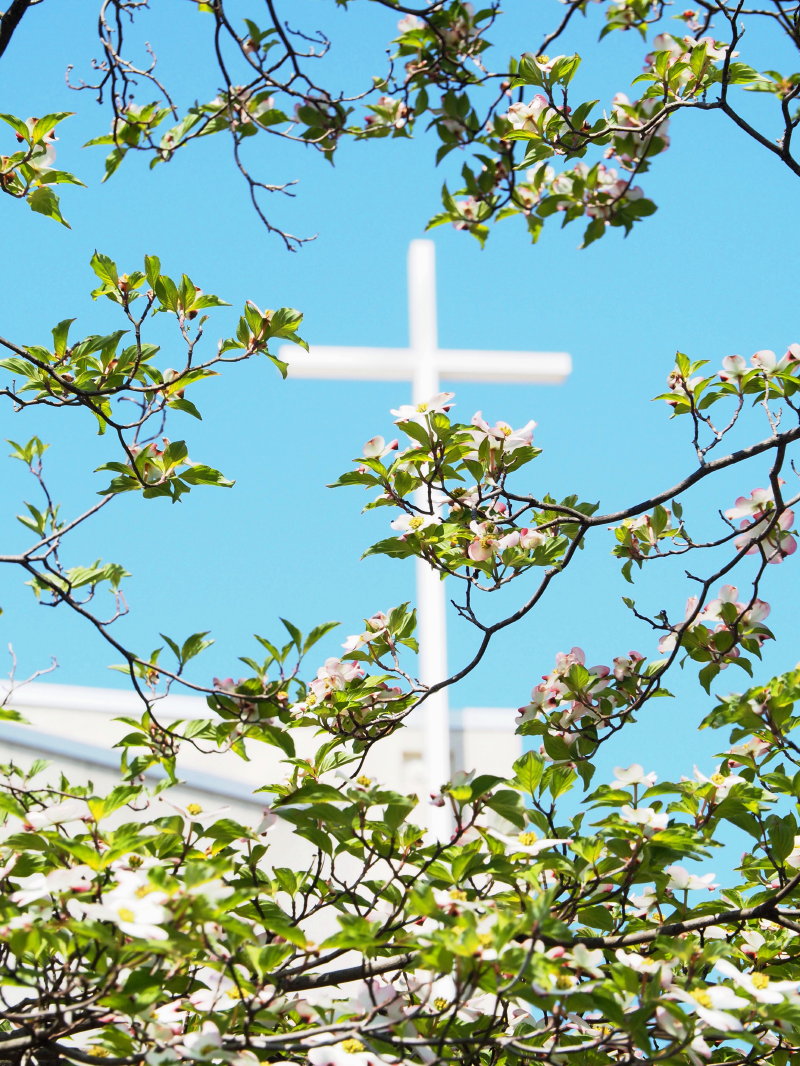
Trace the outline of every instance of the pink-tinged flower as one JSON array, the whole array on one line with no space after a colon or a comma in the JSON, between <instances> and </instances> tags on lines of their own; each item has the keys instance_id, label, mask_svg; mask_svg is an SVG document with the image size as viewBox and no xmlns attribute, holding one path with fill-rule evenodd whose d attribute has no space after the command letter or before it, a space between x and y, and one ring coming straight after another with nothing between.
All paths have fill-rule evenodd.
<instances>
[{"instance_id":1,"label":"pink-tinged flower","mask_svg":"<svg viewBox=\"0 0 800 1066\"><path fill-rule=\"evenodd\" d=\"M397 439L392 440L387 444L385 440L382 436L375 436L369 440L363 445L362 454L364 458L372 458L383 459L390 451L398 450L399 444Z\"/></svg>"},{"instance_id":2,"label":"pink-tinged flower","mask_svg":"<svg viewBox=\"0 0 800 1066\"><path fill-rule=\"evenodd\" d=\"M156 1007L152 1007L144 1018L144 1022L148 1036L159 1043L163 1044L170 1043L184 1031L188 1015L182 1000L164 1003Z\"/></svg>"},{"instance_id":3,"label":"pink-tinged flower","mask_svg":"<svg viewBox=\"0 0 800 1066\"><path fill-rule=\"evenodd\" d=\"M722 612L726 605L733 606L740 622L751 626L757 626L770 615L771 606L764 601L755 598L749 606L738 601L738 589L734 586L726 585L721 587L718 597L707 604L699 615L697 620L705 622L723 621ZM718 627L718 631L727 627L723 625Z\"/></svg>"},{"instance_id":4,"label":"pink-tinged flower","mask_svg":"<svg viewBox=\"0 0 800 1066\"><path fill-rule=\"evenodd\" d=\"M620 682L637 674L638 664L644 661L644 656L638 652L633 650L626 656L621 656L613 658L613 674L616 680Z\"/></svg>"},{"instance_id":5,"label":"pink-tinged flower","mask_svg":"<svg viewBox=\"0 0 800 1066\"><path fill-rule=\"evenodd\" d=\"M166 805L178 813L186 824L190 826L194 823L204 826L210 825L216 821L226 812L232 810L228 804L207 811L200 803L192 802L182 806L165 801Z\"/></svg>"},{"instance_id":6,"label":"pink-tinged flower","mask_svg":"<svg viewBox=\"0 0 800 1066\"><path fill-rule=\"evenodd\" d=\"M683 39L688 46L705 45L707 55L710 60L715 61L722 59L730 50L730 45L716 41L712 38L706 36L693 40L690 36ZM731 52L731 56L735 56L740 53L735 52Z\"/></svg>"},{"instance_id":7,"label":"pink-tinged flower","mask_svg":"<svg viewBox=\"0 0 800 1066\"><path fill-rule=\"evenodd\" d=\"M617 767L614 768L614 780L611 784L620 787L626 788L626 787L642 785L646 788L652 787L657 782L657 775L653 772L645 773L643 767L639 764L633 764L627 768Z\"/></svg>"},{"instance_id":8,"label":"pink-tinged flower","mask_svg":"<svg viewBox=\"0 0 800 1066\"><path fill-rule=\"evenodd\" d=\"M362 1042L355 1038L351 1038L340 1042L311 1048L307 1053L307 1059L311 1066L385 1066L392 1061L382 1058L373 1052L367 1050Z\"/></svg>"},{"instance_id":9,"label":"pink-tinged flower","mask_svg":"<svg viewBox=\"0 0 800 1066\"><path fill-rule=\"evenodd\" d=\"M720 802L725 799L733 787L739 784L746 784L747 780L734 774L723 775L719 770L709 777L705 776L695 765L694 770L694 776L697 781L702 784L710 784L714 786L714 802Z\"/></svg>"},{"instance_id":10,"label":"pink-tinged flower","mask_svg":"<svg viewBox=\"0 0 800 1066\"><path fill-rule=\"evenodd\" d=\"M531 696L531 702L527 705L518 709L518 716L515 720L518 726L528 721L534 720L556 709L566 686L554 686L545 681L534 687Z\"/></svg>"},{"instance_id":11,"label":"pink-tinged flower","mask_svg":"<svg viewBox=\"0 0 800 1066\"><path fill-rule=\"evenodd\" d=\"M393 127L400 130L407 124L408 109L404 101L383 94L374 105L368 105L372 113L365 118L365 127Z\"/></svg>"},{"instance_id":12,"label":"pink-tinged flower","mask_svg":"<svg viewBox=\"0 0 800 1066\"><path fill-rule=\"evenodd\" d=\"M521 447L531 446L533 438L533 432L537 424L534 420L529 420L522 428L514 430L508 423L499 420L494 426L490 426L482 417L482 412L478 411L472 418L472 424L479 431L478 435L473 432L473 437L478 444L481 435L489 439L491 444L500 446L509 453Z\"/></svg>"},{"instance_id":13,"label":"pink-tinged flower","mask_svg":"<svg viewBox=\"0 0 800 1066\"><path fill-rule=\"evenodd\" d=\"M800 360L800 345L792 344L779 360L773 350L760 350L751 357L751 362L755 368L760 369L767 377L779 372Z\"/></svg>"},{"instance_id":14,"label":"pink-tinged flower","mask_svg":"<svg viewBox=\"0 0 800 1066\"><path fill-rule=\"evenodd\" d=\"M524 527L517 530L513 530L502 537L498 540L498 549L502 551L510 547L518 547L523 550L534 550L544 544L548 536L537 529L531 529Z\"/></svg>"},{"instance_id":15,"label":"pink-tinged flower","mask_svg":"<svg viewBox=\"0 0 800 1066\"><path fill-rule=\"evenodd\" d=\"M378 612L366 621L366 630L360 634L348 636L342 647L347 652L358 650L378 637L385 635L387 631L388 617L384 612Z\"/></svg>"},{"instance_id":16,"label":"pink-tinged flower","mask_svg":"<svg viewBox=\"0 0 800 1066\"><path fill-rule=\"evenodd\" d=\"M223 1047L222 1035L215 1024L207 1021L203 1023L201 1030L188 1033L184 1035L178 1047L182 1057L201 1062L208 1062L214 1059L220 1059L227 1060L228 1056Z\"/></svg>"},{"instance_id":17,"label":"pink-tinged flower","mask_svg":"<svg viewBox=\"0 0 800 1066\"><path fill-rule=\"evenodd\" d=\"M653 40L653 53L667 51L674 60L679 59L684 53L684 48L683 43L678 41L674 36L666 33L660 33ZM645 60L649 65L652 61L652 55L648 55Z\"/></svg>"},{"instance_id":18,"label":"pink-tinged flower","mask_svg":"<svg viewBox=\"0 0 800 1066\"><path fill-rule=\"evenodd\" d=\"M278 815L268 806L262 809L261 814L258 820L252 828L252 832L256 835L261 835L265 833L278 821Z\"/></svg>"},{"instance_id":19,"label":"pink-tinged flower","mask_svg":"<svg viewBox=\"0 0 800 1066\"><path fill-rule=\"evenodd\" d=\"M535 832L529 831L524 831L513 837L496 832L493 833L493 837L503 843L506 847L507 856L518 855L536 856L541 852L562 845L568 845L572 843L572 838L539 838Z\"/></svg>"},{"instance_id":20,"label":"pink-tinged flower","mask_svg":"<svg viewBox=\"0 0 800 1066\"><path fill-rule=\"evenodd\" d=\"M777 981L762 972L746 974L738 970L732 963L725 959L721 959L716 962L715 967L718 972L732 981L758 1002L766 1004L778 1004L788 999L797 1002L799 995L798 982L789 980Z\"/></svg>"},{"instance_id":21,"label":"pink-tinged flower","mask_svg":"<svg viewBox=\"0 0 800 1066\"><path fill-rule=\"evenodd\" d=\"M667 633L659 640L658 649L661 654L667 653L673 650L677 643L678 635L678 631L683 626L677 626ZM696 612L699 602L698 597L692 596L687 599L683 625L685 625Z\"/></svg>"},{"instance_id":22,"label":"pink-tinged flower","mask_svg":"<svg viewBox=\"0 0 800 1066\"><path fill-rule=\"evenodd\" d=\"M796 869L800 869L800 835L795 835L794 839L792 852L788 855L784 861L786 865Z\"/></svg>"},{"instance_id":23,"label":"pink-tinged flower","mask_svg":"<svg viewBox=\"0 0 800 1066\"><path fill-rule=\"evenodd\" d=\"M636 149L650 145L655 136L661 141L665 150L670 144L668 119L664 119L655 129L644 133L639 132L661 106L660 102L653 98L639 99L632 103L625 93L616 93L612 101L612 119L615 124L622 127L624 131L621 136L626 142L633 141L634 155L624 149L617 139L609 154L615 155L623 165L628 166L636 161Z\"/></svg>"},{"instance_id":24,"label":"pink-tinged flower","mask_svg":"<svg viewBox=\"0 0 800 1066\"><path fill-rule=\"evenodd\" d=\"M390 984L375 977L362 983L357 993L352 999L352 1006L364 1014L372 1014L379 1013L382 1017L397 1021L404 1017L406 1010L406 1001L401 991Z\"/></svg>"},{"instance_id":25,"label":"pink-tinged flower","mask_svg":"<svg viewBox=\"0 0 800 1066\"><path fill-rule=\"evenodd\" d=\"M497 545L499 551L503 551L507 548L512 547L518 547L520 544L520 530L513 530L499 538Z\"/></svg>"},{"instance_id":26,"label":"pink-tinged flower","mask_svg":"<svg viewBox=\"0 0 800 1066\"><path fill-rule=\"evenodd\" d=\"M725 517L731 521L741 517L740 530L746 531L734 541L737 550L741 551L749 546L748 554L753 554L762 549L769 563L778 563L785 557L794 553L796 549L796 543L789 531L794 523L794 512L788 509L783 509L775 522L775 500L771 489L757 488L751 491L750 497L738 497L733 508L725 510ZM764 535L771 524L769 534ZM758 542L762 538L760 546Z\"/></svg>"},{"instance_id":27,"label":"pink-tinged flower","mask_svg":"<svg viewBox=\"0 0 800 1066\"><path fill-rule=\"evenodd\" d=\"M459 217L453 221L454 228L460 231L469 230L473 222L480 221L482 210L484 215L486 212L482 201L474 197L470 197L456 202L456 207Z\"/></svg>"},{"instance_id":28,"label":"pink-tinged flower","mask_svg":"<svg viewBox=\"0 0 800 1066\"><path fill-rule=\"evenodd\" d=\"M441 518L435 515L424 515L403 513L391 522L391 528L404 534L418 534L423 530L431 526L441 524Z\"/></svg>"},{"instance_id":29,"label":"pink-tinged flower","mask_svg":"<svg viewBox=\"0 0 800 1066\"><path fill-rule=\"evenodd\" d=\"M695 989L689 993L678 987L671 989L668 994L670 998L681 1000L691 1007L700 1018L711 1028L723 1032L735 1032L743 1030L742 1022L729 1012L732 1010L750 1006L749 1001L735 994L733 990L725 986L711 985L701 989Z\"/></svg>"},{"instance_id":30,"label":"pink-tinged flower","mask_svg":"<svg viewBox=\"0 0 800 1066\"><path fill-rule=\"evenodd\" d=\"M757 929L745 929L740 934L741 940L737 945L742 954L753 959L757 956L760 949L766 942L766 938Z\"/></svg>"},{"instance_id":31,"label":"pink-tinged flower","mask_svg":"<svg viewBox=\"0 0 800 1066\"><path fill-rule=\"evenodd\" d=\"M397 27L398 31L403 34L425 28L425 23L417 15L408 15L398 21Z\"/></svg>"},{"instance_id":32,"label":"pink-tinged flower","mask_svg":"<svg viewBox=\"0 0 800 1066\"><path fill-rule=\"evenodd\" d=\"M202 967L195 975L195 979L204 986L197 989L189 995L188 1001L195 1010L203 1012L231 1009L242 999L238 984L228 975L210 967Z\"/></svg>"},{"instance_id":33,"label":"pink-tinged flower","mask_svg":"<svg viewBox=\"0 0 800 1066\"><path fill-rule=\"evenodd\" d=\"M672 370L667 378L667 384L669 389L677 396L688 397L694 393L696 389L705 379L700 377L697 377L686 380L678 370ZM667 403L675 403L668 400Z\"/></svg>"},{"instance_id":34,"label":"pink-tinged flower","mask_svg":"<svg viewBox=\"0 0 800 1066\"><path fill-rule=\"evenodd\" d=\"M790 532L794 523L794 512L787 509L782 511L776 521L773 515L758 520L753 523L743 520L739 528L746 531L734 541L737 550L742 551L747 548L746 554L751 555L762 550L768 563L777 564L796 551L796 541Z\"/></svg>"},{"instance_id":35,"label":"pink-tinged flower","mask_svg":"<svg viewBox=\"0 0 800 1066\"><path fill-rule=\"evenodd\" d=\"M694 890L704 890L712 891L719 887L714 881L715 877L713 873L701 875L692 874L680 865L674 864L665 868L665 872L669 874L668 889L681 891Z\"/></svg>"},{"instance_id":36,"label":"pink-tinged flower","mask_svg":"<svg viewBox=\"0 0 800 1066\"><path fill-rule=\"evenodd\" d=\"M53 870L46 874L39 872L18 880L19 889L10 895L11 900L19 906L25 906L45 896L71 891L85 891L92 888L96 872L86 865L82 864L77 866Z\"/></svg>"},{"instance_id":37,"label":"pink-tinged flower","mask_svg":"<svg viewBox=\"0 0 800 1066\"><path fill-rule=\"evenodd\" d=\"M658 897L654 889L648 887L640 894L634 894L629 897L629 901L634 909L633 913L635 917L643 917L650 909L656 905L658 901Z\"/></svg>"},{"instance_id":38,"label":"pink-tinged flower","mask_svg":"<svg viewBox=\"0 0 800 1066\"><path fill-rule=\"evenodd\" d=\"M545 96L537 94L527 104L520 102L511 105L505 117L511 125L514 130L533 132L538 132L540 128L539 124L544 116L548 118L556 115Z\"/></svg>"},{"instance_id":39,"label":"pink-tinged flower","mask_svg":"<svg viewBox=\"0 0 800 1066\"><path fill-rule=\"evenodd\" d=\"M585 656L581 648L573 647L569 653L557 652L555 668L550 675L543 678L543 682L533 689L531 705L520 709L520 715L517 719L518 724L534 719L542 712L554 711L568 696L573 702L564 712L559 722L561 729L568 729L572 723L587 715L598 718L596 697L609 686L610 669L602 665L586 668L590 678L578 693L570 689L567 677L572 666L577 665L585 666Z\"/></svg>"},{"instance_id":40,"label":"pink-tinged flower","mask_svg":"<svg viewBox=\"0 0 800 1066\"><path fill-rule=\"evenodd\" d=\"M605 961L602 949L590 949L581 943L568 952L566 957L570 959L572 967L596 978L601 978L605 975L602 967Z\"/></svg>"},{"instance_id":41,"label":"pink-tinged flower","mask_svg":"<svg viewBox=\"0 0 800 1066\"><path fill-rule=\"evenodd\" d=\"M433 889L433 896L435 904L447 915L458 915L465 911L481 911L485 909L485 904L479 899L469 900L466 891L456 888L449 889Z\"/></svg>"},{"instance_id":42,"label":"pink-tinged flower","mask_svg":"<svg viewBox=\"0 0 800 1066\"><path fill-rule=\"evenodd\" d=\"M126 935L136 938L166 940L170 935L163 926L169 919L170 915L164 904L168 898L165 893L155 890L146 878L132 874L104 895L101 903L86 903L73 898L67 902L67 909L73 918L106 921L113 923Z\"/></svg>"},{"instance_id":43,"label":"pink-tinged flower","mask_svg":"<svg viewBox=\"0 0 800 1066\"><path fill-rule=\"evenodd\" d=\"M719 373L719 377L722 381L738 383L749 371L749 369L744 358L739 355L733 355L723 358L722 363L723 368Z\"/></svg>"},{"instance_id":44,"label":"pink-tinged flower","mask_svg":"<svg viewBox=\"0 0 800 1066\"><path fill-rule=\"evenodd\" d=\"M91 817L89 807L85 800L75 799L68 799L58 803L47 806L39 810L29 812L25 815L23 824L25 829L32 830L39 830L58 825L63 825L74 821L87 819Z\"/></svg>"},{"instance_id":45,"label":"pink-tinged flower","mask_svg":"<svg viewBox=\"0 0 800 1066\"><path fill-rule=\"evenodd\" d=\"M616 959L629 969L637 973L657 977L663 989L671 986L673 982L673 969L678 965L679 959L668 960L651 958L635 952L626 952L622 949L618 949L615 953Z\"/></svg>"},{"instance_id":46,"label":"pink-tinged flower","mask_svg":"<svg viewBox=\"0 0 800 1066\"><path fill-rule=\"evenodd\" d=\"M649 836L667 828L669 823L669 815L665 812L658 812L652 807L635 808L626 804L621 807L620 814L623 821L629 824L641 826L645 830L645 834Z\"/></svg>"},{"instance_id":47,"label":"pink-tinged flower","mask_svg":"<svg viewBox=\"0 0 800 1066\"><path fill-rule=\"evenodd\" d=\"M539 547L547 541L547 534L541 532L537 529L531 529L524 527L519 530L520 536L519 546L524 549L529 550L533 550Z\"/></svg>"},{"instance_id":48,"label":"pink-tinged flower","mask_svg":"<svg viewBox=\"0 0 800 1066\"><path fill-rule=\"evenodd\" d=\"M752 490L750 496L737 498L733 507L724 512L726 518L730 520L748 517L761 517L766 513L775 509L774 497L772 489L757 488Z\"/></svg>"},{"instance_id":49,"label":"pink-tinged flower","mask_svg":"<svg viewBox=\"0 0 800 1066\"><path fill-rule=\"evenodd\" d=\"M572 665L585 665L585 653L579 646L573 646L569 653L558 652L555 657L555 670L559 673L566 673Z\"/></svg>"},{"instance_id":50,"label":"pink-tinged flower","mask_svg":"<svg viewBox=\"0 0 800 1066\"><path fill-rule=\"evenodd\" d=\"M468 546L467 553L470 559L477 561L486 561L492 558L498 549L497 527L491 522L479 522L471 521L470 528L475 536Z\"/></svg>"},{"instance_id":51,"label":"pink-tinged flower","mask_svg":"<svg viewBox=\"0 0 800 1066\"><path fill-rule=\"evenodd\" d=\"M637 541L645 543L653 547L658 543L658 537L652 525L652 516L649 514L644 514L637 517L624 520L622 526L634 533ZM671 515L667 509L666 513L667 525L665 528L671 527Z\"/></svg>"},{"instance_id":52,"label":"pink-tinged flower","mask_svg":"<svg viewBox=\"0 0 800 1066\"><path fill-rule=\"evenodd\" d=\"M428 400L415 405L402 405L397 409L393 409L389 412L395 416L396 422L412 421L420 424L425 425L429 416L434 413L448 411L455 394L451 392L440 392Z\"/></svg>"},{"instance_id":53,"label":"pink-tinged flower","mask_svg":"<svg viewBox=\"0 0 800 1066\"><path fill-rule=\"evenodd\" d=\"M364 670L356 663L343 661L332 656L326 660L324 665L318 669L316 678L309 686L317 701L325 699L335 691L342 691L350 681L364 676Z\"/></svg>"},{"instance_id":54,"label":"pink-tinged flower","mask_svg":"<svg viewBox=\"0 0 800 1066\"><path fill-rule=\"evenodd\" d=\"M757 737L753 737L738 745L728 748L728 755L735 757L729 760L729 765L741 765L741 762L737 761L737 757L758 759L772 749L772 744L769 742Z\"/></svg>"}]
</instances>

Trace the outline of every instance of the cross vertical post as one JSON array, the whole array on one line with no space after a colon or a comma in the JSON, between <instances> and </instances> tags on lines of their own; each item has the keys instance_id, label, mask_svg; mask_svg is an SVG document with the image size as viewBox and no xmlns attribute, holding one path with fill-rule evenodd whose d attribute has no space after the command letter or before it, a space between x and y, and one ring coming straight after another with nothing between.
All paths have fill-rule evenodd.
<instances>
[{"instance_id":1,"label":"cross vertical post","mask_svg":"<svg viewBox=\"0 0 800 1066\"><path fill-rule=\"evenodd\" d=\"M437 340L435 269L435 244L426 240L411 241L408 256L409 329L413 361L412 396L414 405L420 405L440 391L439 372L436 364ZM423 559L417 558L416 567L419 655L419 677L423 685L430 686L448 677L445 584L438 573ZM435 794L451 778L449 705L448 690L443 688L429 696L422 705L425 773L426 787ZM451 810L446 806L430 808L429 827L438 839L446 839L453 829ZM425 511L431 507L429 492L423 485L416 493L416 504Z\"/></svg>"}]
</instances>

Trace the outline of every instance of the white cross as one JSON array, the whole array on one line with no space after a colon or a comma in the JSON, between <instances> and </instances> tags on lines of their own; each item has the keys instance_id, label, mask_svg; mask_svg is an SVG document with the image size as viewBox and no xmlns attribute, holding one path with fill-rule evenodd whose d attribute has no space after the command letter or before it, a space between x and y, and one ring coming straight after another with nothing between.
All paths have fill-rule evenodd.
<instances>
[{"instance_id":1,"label":"white cross","mask_svg":"<svg viewBox=\"0 0 800 1066\"><path fill-rule=\"evenodd\" d=\"M410 345L409 349L321 346L312 346L308 355L299 356L295 346L282 346L277 356L289 363L288 377L412 381L412 403L421 404L440 391L440 379L515 384L528 383L561 384L571 371L571 357L565 352L539 352L438 349L437 341L435 274L435 244L429 240L415 240L410 243L408 261L409 320ZM416 566L419 655L419 675L422 683L429 686L447 678L446 607L444 584L437 571L418 558ZM433 694L423 703L426 786L433 795L451 778L448 693L446 687ZM431 807L430 828L439 839L447 839L452 829L448 807ZM416 502L427 507L424 497Z\"/></svg>"}]
</instances>

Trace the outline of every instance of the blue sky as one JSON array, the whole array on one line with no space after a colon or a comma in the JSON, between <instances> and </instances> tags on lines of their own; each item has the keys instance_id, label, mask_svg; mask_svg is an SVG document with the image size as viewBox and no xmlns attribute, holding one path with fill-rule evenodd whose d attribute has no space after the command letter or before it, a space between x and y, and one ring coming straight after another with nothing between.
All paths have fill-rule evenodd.
<instances>
[{"instance_id":1,"label":"blue sky","mask_svg":"<svg viewBox=\"0 0 800 1066\"><path fill-rule=\"evenodd\" d=\"M682 478L693 466L687 427L649 398L661 391L676 348L716 364L726 355L785 346L796 339L797 200L793 180L775 160L714 116L688 115L672 124L673 145L642 184L661 208L625 241L617 233L579 252L580 229L550 230L534 248L514 221L501 224L484 248L449 227L437 228L440 345L449 347L569 350L574 374L564 387L459 386L456 413L466 422L477 409L515 424L537 419L536 443L545 450L518 487L562 497L574 491L612 511ZM75 170L91 188L66 191L63 201L70 232L5 198L0 204L6 278L0 292L0 333L20 343L46 342L51 324L75 314L79 332L97 332L114 323L109 308L91 304L88 259L96 246L127 270L138 268L145 253L159 254L166 272L188 272L200 286L239 305L248 297L262 306L294 305L305 313L304 335L314 344L406 345L405 250L435 211L444 172L433 169L430 140L345 145L333 169L308 153L256 148L253 159L270 180L301 177L296 199L278 205L288 227L320 237L292 256L258 227L222 142L209 142L151 173L138 159L101 187L102 151L78 146L109 123L86 94L69 93L62 78L67 61L86 71L93 46L91 4L34 8L0 65L1 109L25 116L58 109L80 110L63 128L58 162ZM236 656L254 653L253 632L273 636L282 615L305 627L333 617L344 624L322 653L332 654L363 617L413 596L413 566L358 556L387 530L388 510L360 518L360 492L325 489L373 434L393 435L390 409L408 400L408 390L395 385L281 381L270 365L253 363L197 388L205 422L175 421L169 435L187 437L193 458L212 463L238 482L234 491L196 490L181 505L125 499L73 541L72 562L114 558L134 573L126 588L132 612L118 632L144 653L159 644L159 631L176 638L210 628L218 643L199 663L196 680L237 673ZM654 640L618 605L625 588L602 532L549 593L540 613L501 636L484 664L456 691L455 705L519 706L558 652L579 643L593 664L635 648L654 655ZM57 681L76 684L119 685L110 651L72 617L36 607L14 570L0 574L0 641L14 644L23 674L58 658ZM90 469L111 456L86 419L14 416L5 407L2 436L22 439L36 432L53 444L49 457L53 490L71 509L88 505L101 484ZM348 13L318 1L292 5L293 19L307 13L331 28L333 77L363 75L392 33L392 18L358 4ZM191 98L217 88L203 52L202 21L177 0L162 0L144 31ZM775 672L795 664L797 627L793 614L798 564L791 560L771 570L764 588L778 638L766 661ZM587 58L586 93L607 98L636 74L644 47L628 36ZM533 48L559 5L510 3L504 50ZM712 513L764 481L764 464L686 497L699 515ZM635 743L662 749L674 732L674 715L688 715L700 698L683 685L681 701L659 701ZM642 606L681 614L689 586L659 563L639 593ZM1 526L7 544L22 544L12 522L21 498L34 499L22 470L6 465ZM452 620L450 661L457 668L474 646L475 635ZM745 676L728 670L714 689L741 687ZM586 28L575 46L596 49ZM619 761L642 752L620 747ZM766 428L754 417L752 440Z\"/></svg>"}]
</instances>

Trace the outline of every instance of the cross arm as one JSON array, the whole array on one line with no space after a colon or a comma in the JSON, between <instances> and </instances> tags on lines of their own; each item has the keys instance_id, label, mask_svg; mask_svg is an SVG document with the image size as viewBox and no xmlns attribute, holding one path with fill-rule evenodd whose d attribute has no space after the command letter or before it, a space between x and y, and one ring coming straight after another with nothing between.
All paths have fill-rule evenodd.
<instances>
[{"instance_id":1,"label":"cross arm","mask_svg":"<svg viewBox=\"0 0 800 1066\"><path fill-rule=\"evenodd\" d=\"M569 376L572 366L570 354L564 352L443 349L427 355L440 378L449 381L462 381L517 384L560 384ZM413 380L417 358L412 349L322 346L312 346L307 354L300 353L296 347L285 345L278 350L278 357L289 364L288 377L293 378L356 379L364 380L407 381Z\"/></svg>"}]
</instances>

